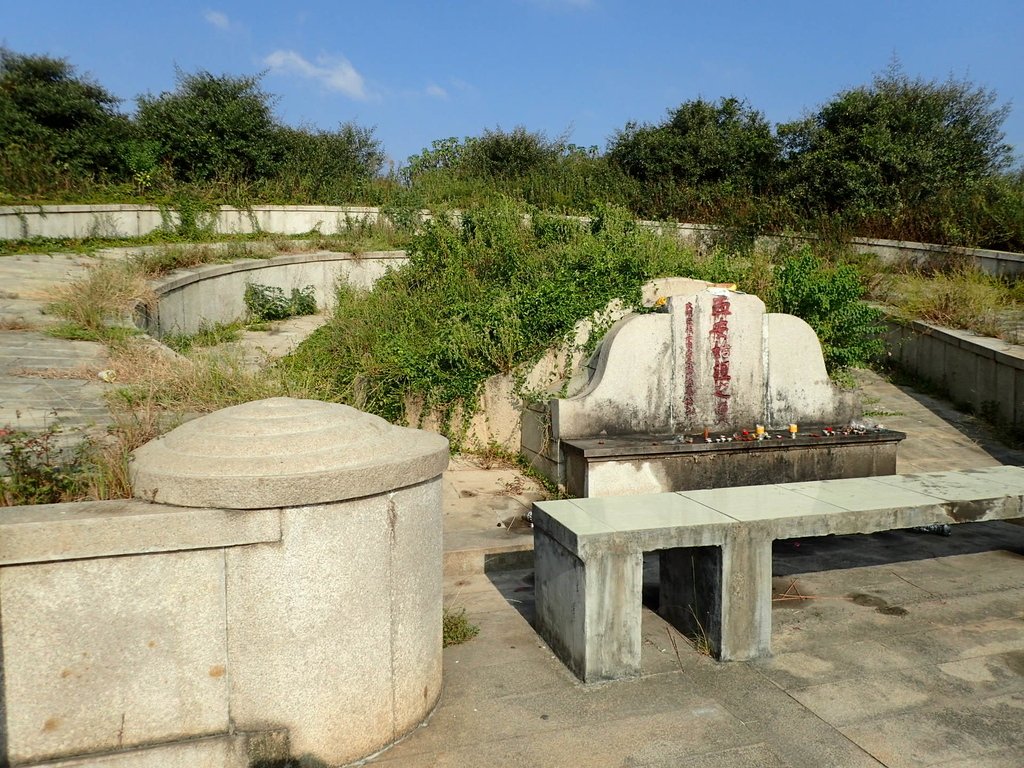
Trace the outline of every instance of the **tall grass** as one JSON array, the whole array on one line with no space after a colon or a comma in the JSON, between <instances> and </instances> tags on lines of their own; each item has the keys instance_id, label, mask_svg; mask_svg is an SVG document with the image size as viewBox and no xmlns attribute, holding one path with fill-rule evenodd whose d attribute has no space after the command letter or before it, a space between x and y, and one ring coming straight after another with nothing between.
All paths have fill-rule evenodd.
<instances>
[{"instance_id":1,"label":"tall grass","mask_svg":"<svg viewBox=\"0 0 1024 768\"><path fill-rule=\"evenodd\" d=\"M996 277L984 273L974 265L960 263L947 270L926 274L910 268L881 276L873 292L873 297L895 307L902 316L952 328L971 330L981 335L1000 337L1006 329L1008 313L1024 311L1024 285L1013 286Z\"/></svg>"},{"instance_id":2,"label":"tall grass","mask_svg":"<svg viewBox=\"0 0 1024 768\"><path fill-rule=\"evenodd\" d=\"M123 337L123 330L132 325L131 314L138 305L155 307L156 296L146 281L150 273L138 262L125 263L104 262L90 270L86 276L75 281L57 286L53 291L53 299L47 308L49 312L62 318L67 325L57 328L56 335L73 336L102 340Z\"/></svg>"}]
</instances>

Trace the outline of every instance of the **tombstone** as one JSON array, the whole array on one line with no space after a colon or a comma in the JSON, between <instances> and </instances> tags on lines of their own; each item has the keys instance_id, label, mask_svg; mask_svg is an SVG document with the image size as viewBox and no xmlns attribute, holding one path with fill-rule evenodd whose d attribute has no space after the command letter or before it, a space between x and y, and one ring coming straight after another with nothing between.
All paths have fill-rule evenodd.
<instances>
[{"instance_id":1,"label":"tombstone","mask_svg":"<svg viewBox=\"0 0 1024 768\"><path fill-rule=\"evenodd\" d=\"M904 435L855 423L861 411L856 396L835 386L828 377L820 345L812 327L795 316L768 312L758 297L722 287L709 287L668 298L662 312L629 315L613 326L601 344L589 382L576 396L551 400L547 409L547 446L525 446L527 454L547 459L547 473L573 496L616 495L895 473L896 446ZM524 423L524 440L541 431Z\"/></svg>"}]
</instances>

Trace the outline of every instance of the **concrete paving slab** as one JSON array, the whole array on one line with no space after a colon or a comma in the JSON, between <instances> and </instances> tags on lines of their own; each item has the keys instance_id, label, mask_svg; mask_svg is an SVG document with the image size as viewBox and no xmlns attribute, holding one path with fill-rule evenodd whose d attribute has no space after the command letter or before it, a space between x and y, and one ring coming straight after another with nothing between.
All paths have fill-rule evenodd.
<instances>
[{"instance_id":1,"label":"concrete paving slab","mask_svg":"<svg viewBox=\"0 0 1024 768\"><path fill-rule=\"evenodd\" d=\"M873 719L842 729L845 735L890 768L925 768L943 763L966 764L971 760L983 759L988 753L1017 750L1018 755L1024 754L1024 731L1021 727L1021 712L1000 702L958 702L922 708L890 716Z\"/></svg>"}]
</instances>

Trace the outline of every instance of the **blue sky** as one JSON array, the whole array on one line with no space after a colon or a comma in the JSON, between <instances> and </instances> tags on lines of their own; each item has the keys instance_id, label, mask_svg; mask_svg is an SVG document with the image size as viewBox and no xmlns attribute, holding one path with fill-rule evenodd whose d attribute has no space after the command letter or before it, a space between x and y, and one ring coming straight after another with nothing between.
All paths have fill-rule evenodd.
<instances>
[{"instance_id":1,"label":"blue sky","mask_svg":"<svg viewBox=\"0 0 1024 768\"><path fill-rule=\"evenodd\" d=\"M265 72L263 88L278 97L275 110L284 123L332 128L345 120L372 127L390 157L399 164L438 137L479 135L486 128L525 128L600 149L628 121L657 122L674 106L695 97L742 96L774 122L797 119L843 89L867 83L896 57L908 75L942 80L951 75L997 91L1000 101L1015 105L1005 125L1006 139L1024 156L1024 3L1019 0L863 0L851 2L789 0L713 2L597 0L460 0L456 2L293 0L289 2L109 2L105 0L0 1L0 44L20 53L43 53L64 58L125 100L124 109L132 110L136 95L174 89L175 69L243 75Z\"/></svg>"}]
</instances>

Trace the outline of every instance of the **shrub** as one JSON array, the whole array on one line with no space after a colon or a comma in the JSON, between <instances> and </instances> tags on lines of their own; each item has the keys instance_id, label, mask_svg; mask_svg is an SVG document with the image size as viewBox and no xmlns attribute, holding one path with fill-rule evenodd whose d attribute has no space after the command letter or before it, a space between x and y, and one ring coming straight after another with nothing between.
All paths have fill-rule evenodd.
<instances>
[{"instance_id":1,"label":"shrub","mask_svg":"<svg viewBox=\"0 0 1024 768\"><path fill-rule=\"evenodd\" d=\"M613 207L597 207L588 223L533 211L527 222L516 205L507 203L466 213L459 222L438 218L424 225L408 249L410 263L382 277L370 292L341 287L333 320L310 336L283 365L326 399L340 401L399 422L411 394L442 414L473 412L481 383L496 373L512 373L538 359L549 348L567 338L576 323L602 309L614 298L636 306L643 283L660 276L685 275L707 280L736 282L745 290L758 293L776 311L789 311L804 317L821 336L830 369L865 362L878 347L876 314L859 301L864 289L854 267L828 265L807 251L787 256L777 271L767 253L738 260L721 251L701 258L669 237L660 237L637 225L626 211ZM451 438L458 440L460 423L442 425Z\"/></svg>"},{"instance_id":2,"label":"shrub","mask_svg":"<svg viewBox=\"0 0 1024 768\"><path fill-rule=\"evenodd\" d=\"M665 121L657 125L641 125L631 122L614 136L609 147L609 160L631 177L657 190L657 194L641 205L640 214L658 217L681 215L685 217L717 210L721 201L734 197L763 194L772 187L779 162L779 148L770 125L763 114L739 99L729 97L714 103L701 99L686 102L671 112Z\"/></svg>"},{"instance_id":3,"label":"shrub","mask_svg":"<svg viewBox=\"0 0 1024 768\"><path fill-rule=\"evenodd\" d=\"M142 137L159 149L160 160L171 168L176 179L188 182L221 179L252 179L272 172L276 158L275 125L271 109L272 98L259 88L260 77L215 76L205 71L189 74L177 70L175 90L155 96L148 94L139 97L136 121Z\"/></svg>"},{"instance_id":4,"label":"shrub","mask_svg":"<svg viewBox=\"0 0 1024 768\"><path fill-rule=\"evenodd\" d=\"M812 252L808 246L783 256L777 270L776 296L779 310L802 318L814 328L821 344L826 364L830 371L868 364L884 351L880 311L863 302L866 289L856 268L847 264L829 264Z\"/></svg>"},{"instance_id":5,"label":"shrub","mask_svg":"<svg viewBox=\"0 0 1024 768\"><path fill-rule=\"evenodd\" d=\"M996 106L994 92L951 78L944 82L911 79L895 65L868 85L841 92L809 118L778 127L788 158L787 182L794 200L810 216L837 213L854 224L880 219L895 225L947 192L973 186L1009 167L1012 149L1004 142L1001 127L1008 114L1007 106Z\"/></svg>"},{"instance_id":6,"label":"shrub","mask_svg":"<svg viewBox=\"0 0 1024 768\"><path fill-rule=\"evenodd\" d=\"M290 296L286 296L282 288L251 283L246 283L244 301L250 321L258 322L282 320L292 317L315 314L317 310L314 287L310 285L302 289L292 289Z\"/></svg>"},{"instance_id":7,"label":"shrub","mask_svg":"<svg viewBox=\"0 0 1024 768\"><path fill-rule=\"evenodd\" d=\"M63 430L59 424L51 422L43 432L34 432L16 428L6 427L0 430L0 459L7 471L0 475L0 505L21 505L55 503L66 500L77 486L81 465L78 453L61 448L60 440Z\"/></svg>"},{"instance_id":8,"label":"shrub","mask_svg":"<svg viewBox=\"0 0 1024 768\"><path fill-rule=\"evenodd\" d=\"M120 178L124 171L120 148L128 138L129 126L128 119L117 111L119 100L103 87L87 77L80 76L66 60L39 55L24 55L0 47L0 189L39 193L53 186L64 187L87 180Z\"/></svg>"}]
</instances>

